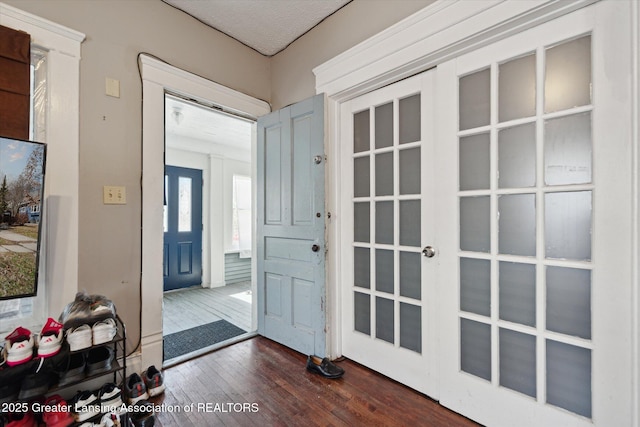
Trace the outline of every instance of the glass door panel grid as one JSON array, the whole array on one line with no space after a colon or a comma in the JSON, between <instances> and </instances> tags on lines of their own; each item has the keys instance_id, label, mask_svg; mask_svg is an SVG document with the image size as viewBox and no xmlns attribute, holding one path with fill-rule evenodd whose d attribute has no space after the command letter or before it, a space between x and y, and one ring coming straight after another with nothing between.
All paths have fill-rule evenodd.
<instances>
[{"instance_id":1,"label":"glass door panel grid","mask_svg":"<svg viewBox=\"0 0 640 427\"><path fill-rule=\"evenodd\" d=\"M353 184L354 230L353 256L354 264L354 330L390 344L397 348L404 348L418 353L422 353L422 317L421 254L421 152L422 138L421 133L420 94L413 93L376 105L353 115L354 135L353 158L354 180Z\"/></svg>"},{"instance_id":2,"label":"glass door panel grid","mask_svg":"<svg viewBox=\"0 0 640 427\"><path fill-rule=\"evenodd\" d=\"M517 391L538 401L560 407L586 417L591 417L591 277L593 266L591 258L592 202L595 192L595 182L592 175L591 104L591 36L587 35L550 46L541 46L520 56L493 63L459 77L459 179L458 194L460 229L459 276L460 370L496 385Z\"/></svg>"}]
</instances>

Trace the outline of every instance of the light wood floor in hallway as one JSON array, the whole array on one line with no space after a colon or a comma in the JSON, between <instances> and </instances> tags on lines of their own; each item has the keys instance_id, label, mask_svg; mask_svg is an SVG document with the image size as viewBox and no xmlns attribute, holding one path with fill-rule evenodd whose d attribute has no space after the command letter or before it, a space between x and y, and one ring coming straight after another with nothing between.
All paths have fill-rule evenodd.
<instances>
[{"instance_id":1,"label":"light wood floor in hallway","mask_svg":"<svg viewBox=\"0 0 640 427\"><path fill-rule=\"evenodd\" d=\"M164 410L157 413L156 426L358 426L422 426L427 427L478 426L473 422L441 406L436 402L417 392L349 360L336 363L346 370L342 379L330 380L306 371L306 356L263 337L255 337L166 369L164 373L166 388L165 394L151 399L155 404L180 409L173 412ZM187 412L182 408L193 405L193 411Z\"/></svg>"},{"instance_id":2,"label":"light wood floor in hallway","mask_svg":"<svg viewBox=\"0 0 640 427\"><path fill-rule=\"evenodd\" d=\"M163 336L198 326L224 319L246 331L251 331L251 283L246 281L215 288L205 288L197 287L163 293Z\"/></svg>"}]
</instances>

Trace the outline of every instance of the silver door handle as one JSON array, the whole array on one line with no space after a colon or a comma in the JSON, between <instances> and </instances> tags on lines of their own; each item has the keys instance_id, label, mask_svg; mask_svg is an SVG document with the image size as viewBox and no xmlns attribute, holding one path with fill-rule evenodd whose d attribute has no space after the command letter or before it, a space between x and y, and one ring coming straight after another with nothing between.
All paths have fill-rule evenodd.
<instances>
[{"instance_id":1,"label":"silver door handle","mask_svg":"<svg viewBox=\"0 0 640 427\"><path fill-rule=\"evenodd\" d=\"M422 252L425 257L430 258L434 257L436 253L436 252L435 248L431 246L425 246Z\"/></svg>"}]
</instances>

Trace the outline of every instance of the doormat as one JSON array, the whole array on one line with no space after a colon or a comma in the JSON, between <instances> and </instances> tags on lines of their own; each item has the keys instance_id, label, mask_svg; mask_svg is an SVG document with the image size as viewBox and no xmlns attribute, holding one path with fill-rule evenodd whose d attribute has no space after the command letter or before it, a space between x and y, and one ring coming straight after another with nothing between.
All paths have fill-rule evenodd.
<instances>
[{"instance_id":1,"label":"doormat","mask_svg":"<svg viewBox=\"0 0 640 427\"><path fill-rule=\"evenodd\" d=\"M232 338L247 332L225 320L219 320L217 321L168 335L163 338L163 346L164 360L168 360Z\"/></svg>"}]
</instances>

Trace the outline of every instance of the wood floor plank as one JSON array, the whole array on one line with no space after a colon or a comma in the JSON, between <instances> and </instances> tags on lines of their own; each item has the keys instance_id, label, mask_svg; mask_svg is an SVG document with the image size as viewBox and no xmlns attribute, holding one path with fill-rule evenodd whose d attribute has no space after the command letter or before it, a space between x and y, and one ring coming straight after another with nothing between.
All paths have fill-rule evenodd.
<instances>
[{"instance_id":1,"label":"wood floor plank","mask_svg":"<svg viewBox=\"0 0 640 427\"><path fill-rule=\"evenodd\" d=\"M306 356L263 337L255 337L172 367L164 371L167 388L165 394L151 399L155 404L176 405L181 406L194 404L195 412L162 412L157 414L156 426L279 426L410 426L417 425L429 427L473 426L477 424L441 406L436 402L417 392L347 359L336 363L345 369L344 378L333 380L305 371Z\"/></svg>"}]
</instances>

